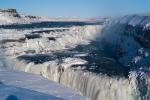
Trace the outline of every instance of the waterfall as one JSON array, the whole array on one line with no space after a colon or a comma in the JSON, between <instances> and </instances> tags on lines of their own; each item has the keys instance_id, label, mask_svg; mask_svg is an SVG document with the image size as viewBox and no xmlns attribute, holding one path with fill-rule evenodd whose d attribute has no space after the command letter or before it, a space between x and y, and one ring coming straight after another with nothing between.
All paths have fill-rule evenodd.
<instances>
[{"instance_id":1,"label":"waterfall","mask_svg":"<svg viewBox=\"0 0 150 100\"><path fill-rule=\"evenodd\" d=\"M41 75L46 78L54 81L64 85L78 91L83 95L87 97L92 100L149 100L150 95L149 94L150 88L149 81L150 83L149 73L145 73L145 71L149 71L146 68L144 69L137 68L139 69L131 68L130 70L129 79L121 76L109 76L101 73L97 74L92 72L79 69L73 69L72 67L64 68L63 68L62 62L61 64L57 58L55 60L51 60L41 64L34 64L33 62L27 63L27 62L23 60L19 61L15 58L7 57L4 59L8 62L7 63L6 67L10 69L27 72ZM123 40L122 44L118 44L121 45L124 51L128 51L125 56L121 57L118 61L124 65L128 65L129 64L131 60L131 56L137 57L136 53L137 51L138 50L134 48L141 48L139 44L137 42L133 37L129 37L124 35L124 29L125 28L120 25L117 26L119 27L114 26L108 27L104 27L107 29L101 30L104 31L100 34L97 34L97 32L93 26L78 27L74 27L68 32L62 32L61 36L60 38L58 33L58 38L57 38L55 42L50 42L50 43L44 38L40 39L28 40L27 39L28 47L26 45L21 48L26 49L33 48L38 51L35 53L38 53L39 47L43 48L48 49L48 51L64 50L69 48L73 48L81 44L85 44L85 45L91 42L90 40L95 39L99 39L101 38L105 40L105 42L112 44L113 49L113 51L116 46L116 43L121 43L122 39ZM144 58L144 60L140 63L146 62L148 58ZM34 43L36 42L34 41L39 41L38 45ZM129 47L128 44L132 44ZM9 52L9 48L8 51L6 52ZM137 49L140 50L142 49Z\"/></svg>"},{"instance_id":2,"label":"waterfall","mask_svg":"<svg viewBox=\"0 0 150 100\"><path fill-rule=\"evenodd\" d=\"M128 79L121 77L110 77L106 75L100 74L101 75L96 75L96 74L79 70L75 70L70 68L68 69L60 70L61 65L58 65L57 61L51 61L47 63L35 65L36 64L32 63L27 64L23 61L18 61L14 59L6 59L10 61L9 64L12 66L8 68L10 68L16 70L23 71L36 74L39 74L46 78L54 81L64 85L73 89L80 92L82 95L87 97L91 100L140 100L140 96L136 81L135 79L129 81ZM11 67L14 66L16 67Z\"/></svg>"}]
</instances>

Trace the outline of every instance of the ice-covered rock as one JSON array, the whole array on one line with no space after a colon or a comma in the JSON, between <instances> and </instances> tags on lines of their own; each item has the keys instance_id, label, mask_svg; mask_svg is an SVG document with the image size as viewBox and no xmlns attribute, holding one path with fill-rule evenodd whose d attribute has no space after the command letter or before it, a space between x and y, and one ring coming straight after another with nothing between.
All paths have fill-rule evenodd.
<instances>
[{"instance_id":1,"label":"ice-covered rock","mask_svg":"<svg viewBox=\"0 0 150 100\"><path fill-rule=\"evenodd\" d=\"M141 15L135 14L137 15L130 15L114 19L109 22L103 30L103 33L99 36L100 38L99 39L104 42L108 44L106 45L111 45L112 48L111 49L112 53L116 55L113 56L121 63L125 66L129 67L131 75L130 73L129 76L129 80L132 79L136 81L135 84L139 90L138 90L140 94L139 100L148 100L150 97L148 94L150 93L149 84L150 75L146 73L149 72L149 69L145 68L145 66L148 66L150 59L149 52L150 54L150 49L149 42L150 44L149 33L149 28L150 16L148 15ZM148 89L142 89L143 85ZM141 68L145 70L143 70L141 72Z\"/></svg>"},{"instance_id":2,"label":"ice-covered rock","mask_svg":"<svg viewBox=\"0 0 150 100\"><path fill-rule=\"evenodd\" d=\"M74 65L83 65L87 63L88 62L84 60L79 58L67 58L63 59L63 61L61 65L62 68L66 69Z\"/></svg>"}]
</instances>

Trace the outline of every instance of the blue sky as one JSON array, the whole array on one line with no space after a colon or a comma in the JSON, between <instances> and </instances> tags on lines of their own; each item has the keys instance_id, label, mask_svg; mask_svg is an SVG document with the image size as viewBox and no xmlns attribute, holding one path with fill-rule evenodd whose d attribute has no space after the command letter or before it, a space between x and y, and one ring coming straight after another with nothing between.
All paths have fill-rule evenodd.
<instances>
[{"instance_id":1,"label":"blue sky","mask_svg":"<svg viewBox=\"0 0 150 100\"><path fill-rule=\"evenodd\" d=\"M0 0L0 8L15 8L21 12L23 12L35 15L40 15L53 17L62 16L67 17L65 16L72 17L90 17L109 16L117 16L129 14L139 13L150 12L150 0Z\"/></svg>"}]
</instances>

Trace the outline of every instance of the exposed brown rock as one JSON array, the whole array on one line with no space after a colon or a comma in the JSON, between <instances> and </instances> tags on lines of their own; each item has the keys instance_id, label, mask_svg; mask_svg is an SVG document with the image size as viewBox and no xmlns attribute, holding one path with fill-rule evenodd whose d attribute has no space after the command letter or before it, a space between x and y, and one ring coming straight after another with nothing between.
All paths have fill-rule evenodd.
<instances>
[{"instance_id":1,"label":"exposed brown rock","mask_svg":"<svg viewBox=\"0 0 150 100\"><path fill-rule=\"evenodd\" d=\"M18 13L16 9L0 9L0 12L5 13L10 13L13 17L17 17L20 18L21 17Z\"/></svg>"},{"instance_id":2,"label":"exposed brown rock","mask_svg":"<svg viewBox=\"0 0 150 100\"><path fill-rule=\"evenodd\" d=\"M27 18L34 19L38 18L36 16L29 15L24 17L26 17Z\"/></svg>"},{"instance_id":3,"label":"exposed brown rock","mask_svg":"<svg viewBox=\"0 0 150 100\"><path fill-rule=\"evenodd\" d=\"M0 12L4 12L13 13L17 13L17 10L15 9L0 9Z\"/></svg>"}]
</instances>

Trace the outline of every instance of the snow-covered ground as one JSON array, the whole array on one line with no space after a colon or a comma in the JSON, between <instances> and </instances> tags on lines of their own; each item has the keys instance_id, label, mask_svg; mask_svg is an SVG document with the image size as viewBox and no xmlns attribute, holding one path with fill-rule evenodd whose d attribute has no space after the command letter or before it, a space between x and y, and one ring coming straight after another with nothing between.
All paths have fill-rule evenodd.
<instances>
[{"instance_id":1,"label":"snow-covered ground","mask_svg":"<svg viewBox=\"0 0 150 100\"><path fill-rule=\"evenodd\" d=\"M40 76L27 73L21 72L12 71L4 70L6 71L2 70L4 71L0 71L0 100L86 100L85 97L83 97L78 93L64 86L46 79Z\"/></svg>"}]
</instances>

